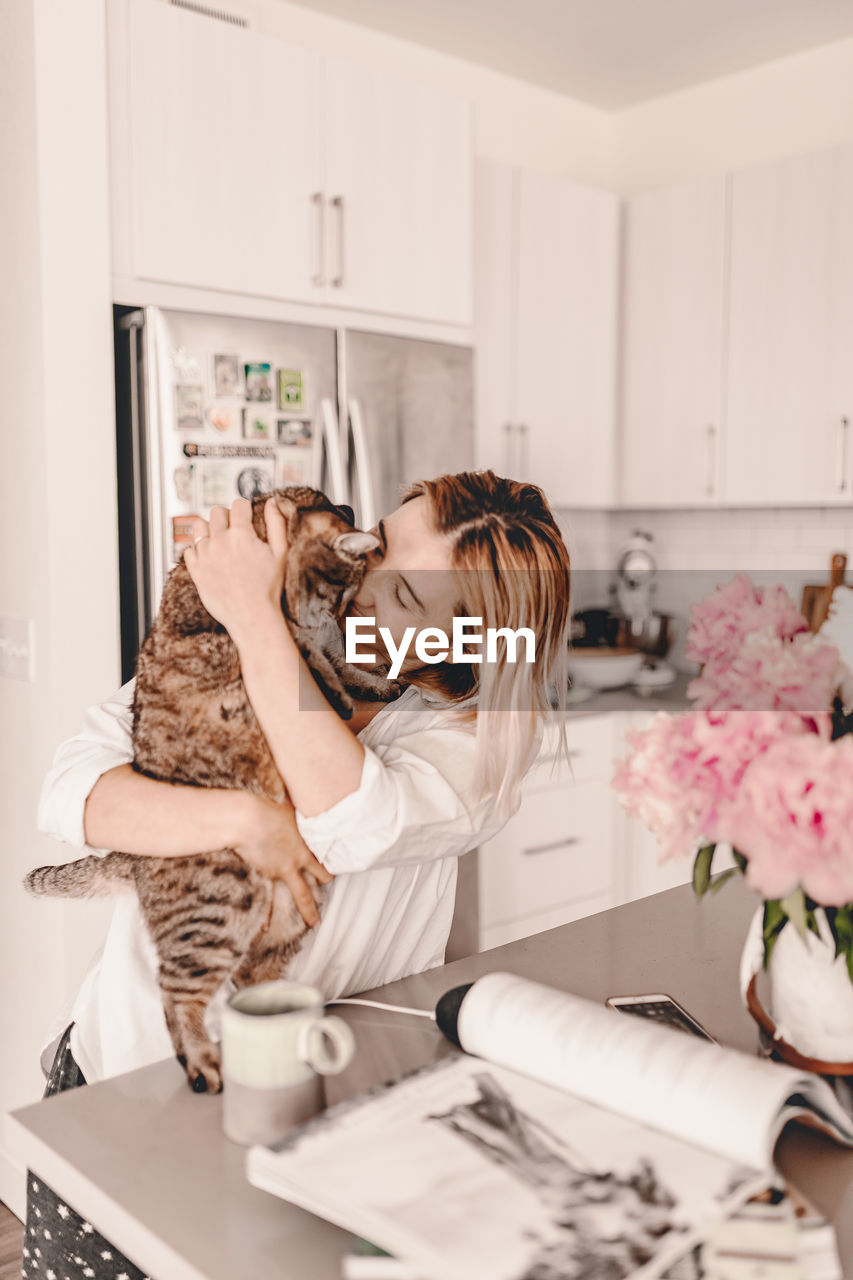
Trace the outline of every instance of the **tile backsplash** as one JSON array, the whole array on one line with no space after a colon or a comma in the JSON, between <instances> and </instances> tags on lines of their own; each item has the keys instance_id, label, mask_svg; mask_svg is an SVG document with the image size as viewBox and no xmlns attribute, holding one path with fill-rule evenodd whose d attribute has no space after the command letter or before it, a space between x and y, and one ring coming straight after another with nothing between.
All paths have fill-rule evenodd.
<instances>
[{"instance_id":1,"label":"tile backsplash","mask_svg":"<svg viewBox=\"0 0 853 1280\"><path fill-rule=\"evenodd\" d=\"M560 511L556 513L571 553L574 575L573 608L612 604L609 588L614 581L621 546L636 528L645 530L654 536L654 550L659 569L655 595L655 608L675 615L679 622L672 661L686 670L693 670L683 658L683 640L692 604L737 572L748 572L758 583L782 582L798 604L804 582L828 582L830 558L834 552L846 552L853 566L853 508L698 509L678 510Z\"/></svg>"}]
</instances>

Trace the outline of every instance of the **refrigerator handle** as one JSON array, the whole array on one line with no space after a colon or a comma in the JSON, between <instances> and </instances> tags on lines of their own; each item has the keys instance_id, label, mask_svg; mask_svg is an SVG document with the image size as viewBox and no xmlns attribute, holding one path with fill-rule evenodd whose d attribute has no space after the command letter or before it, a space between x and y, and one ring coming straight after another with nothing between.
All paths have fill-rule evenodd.
<instances>
[{"instance_id":1,"label":"refrigerator handle","mask_svg":"<svg viewBox=\"0 0 853 1280\"><path fill-rule=\"evenodd\" d=\"M144 504L143 487L143 472L145 461L143 456L140 423L139 377L140 335L144 322L142 311L128 316L122 326L127 331L129 348L131 448L132 481L134 516L135 587L137 628L137 648L141 648L147 629L146 566L143 525Z\"/></svg>"},{"instance_id":2,"label":"refrigerator handle","mask_svg":"<svg viewBox=\"0 0 853 1280\"><path fill-rule=\"evenodd\" d=\"M359 520L362 528L371 529L376 524L377 516L375 495L361 405L357 399L350 399L348 403L349 424L352 437L355 487L359 510Z\"/></svg>"},{"instance_id":3,"label":"refrigerator handle","mask_svg":"<svg viewBox=\"0 0 853 1280\"><path fill-rule=\"evenodd\" d=\"M345 503L348 497L337 415L331 399L325 398L321 401L321 433L322 445L325 450L328 466L328 481L331 492L326 495L336 504Z\"/></svg>"}]
</instances>

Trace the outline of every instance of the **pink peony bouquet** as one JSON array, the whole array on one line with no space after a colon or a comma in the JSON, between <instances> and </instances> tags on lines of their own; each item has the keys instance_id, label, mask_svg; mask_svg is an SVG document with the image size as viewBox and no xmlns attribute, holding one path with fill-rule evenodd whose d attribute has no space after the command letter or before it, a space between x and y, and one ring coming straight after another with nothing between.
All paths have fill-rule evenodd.
<instances>
[{"instance_id":1,"label":"pink peony bouquet","mask_svg":"<svg viewBox=\"0 0 853 1280\"><path fill-rule=\"evenodd\" d=\"M676 717L659 712L648 729L629 736L633 754L618 764L613 784L623 805L657 836L663 860L695 854L693 884L699 897L740 872L765 901L765 963L782 928L789 922L817 932L814 910L823 907L836 944L836 954L845 954L853 981L853 736L853 715L847 715L837 691L848 673L836 648L811 632L784 588L760 589L742 574L694 606L686 653L704 669L687 690L695 708ZM720 844L732 845L737 866L711 881L713 855Z\"/></svg>"}]
</instances>

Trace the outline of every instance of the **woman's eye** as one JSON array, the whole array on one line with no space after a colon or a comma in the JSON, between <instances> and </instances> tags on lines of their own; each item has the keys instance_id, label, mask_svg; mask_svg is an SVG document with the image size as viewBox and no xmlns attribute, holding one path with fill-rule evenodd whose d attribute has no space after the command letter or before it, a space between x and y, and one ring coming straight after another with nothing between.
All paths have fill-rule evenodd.
<instances>
[{"instance_id":1,"label":"woman's eye","mask_svg":"<svg viewBox=\"0 0 853 1280\"><path fill-rule=\"evenodd\" d=\"M395 597L399 605L404 608L408 608L407 607L401 596L399 585L395 583L394 589Z\"/></svg>"}]
</instances>

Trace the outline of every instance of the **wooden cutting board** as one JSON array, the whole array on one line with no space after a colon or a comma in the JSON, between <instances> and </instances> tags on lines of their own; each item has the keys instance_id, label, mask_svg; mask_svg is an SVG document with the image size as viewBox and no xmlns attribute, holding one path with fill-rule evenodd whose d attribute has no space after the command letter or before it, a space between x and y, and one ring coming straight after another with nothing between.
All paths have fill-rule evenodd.
<instances>
[{"instance_id":1,"label":"wooden cutting board","mask_svg":"<svg viewBox=\"0 0 853 1280\"><path fill-rule=\"evenodd\" d=\"M801 604L801 611L812 632L817 632L827 618L835 589L843 584L848 557L842 553L834 553L831 559L830 566L829 582L821 584L806 584L803 589Z\"/></svg>"}]
</instances>

